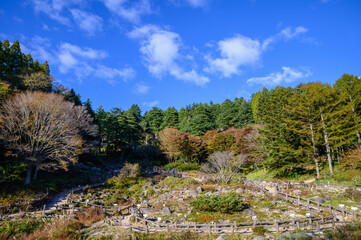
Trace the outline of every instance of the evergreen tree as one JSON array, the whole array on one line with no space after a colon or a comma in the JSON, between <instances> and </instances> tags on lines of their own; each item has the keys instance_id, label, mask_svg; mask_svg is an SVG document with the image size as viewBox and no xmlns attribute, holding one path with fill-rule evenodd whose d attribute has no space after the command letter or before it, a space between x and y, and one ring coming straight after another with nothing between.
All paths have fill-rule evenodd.
<instances>
[{"instance_id":1,"label":"evergreen tree","mask_svg":"<svg viewBox=\"0 0 361 240\"><path fill-rule=\"evenodd\" d=\"M236 107L234 103L228 99L222 103L220 110L220 112L216 120L217 128L222 131L223 130L225 130L236 125L237 121L237 116L238 112Z\"/></svg>"},{"instance_id":2,"label":"evergreen tree","mask_svg":"<svg viewBox=\"0 0 361 240\"><path fill-rule=\"evenodd\" d=\"M173 107L169 107L165 112L164 110L163 122L161 127L162 127L163 130L165 127L174 128L178 128L179 121L178 116L178 111Z\"/></svg>"}]
</instances>

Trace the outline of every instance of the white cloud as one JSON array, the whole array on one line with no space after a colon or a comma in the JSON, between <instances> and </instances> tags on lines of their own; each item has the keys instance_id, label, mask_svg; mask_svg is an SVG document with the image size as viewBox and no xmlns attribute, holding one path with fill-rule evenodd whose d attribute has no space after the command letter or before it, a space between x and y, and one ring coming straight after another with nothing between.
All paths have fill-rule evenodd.
<instances>
[{"instance_id":1,"label":"white cloud","mask_svg":"<svg viewBox=\"0 0 361 240\"><path fill-rule=\"evenodd\" d=\"M141 105L149 107L154 107L160 104L161 103L157 100L149 102L143 102L143 104Z\"/></svg>"},{"instance_id":2,"label":"white cloud","mask_svg":"<svg viewBox=\"0 0 361 240\"><path fill-rule=\"evenodd\" d=\"M71 21L68 17L64 16L63 12L62 14L63 9L71 5L78 4L82 3L82 0L31 0L32 4L33 2L34 9L36 12L40 12L44 13L50 17L51 18L61 23L62 24L70 26Z\"/></svg>"},{"instance_id":3,"label":"white cloud","mask_svg":"<svg viewBox=\"0 0 361 240\"><path fill-rule=\"evenodd\" d=\"M146 25L140 28L136 28L127 35L131 38L140 40L141 44L140 50L147 65L149 72L155 76L160 78L161 77L168 74L180 80L188 81L200 86L204 85L209 82L209 78L198 74L195 69L191 69L190 71L184 70L179 63L183 58L190 61L189 56L185 56L179 53L182 44L180 36L176 33L164 30L163 30L157 26L151 25Z\"/></svg>"},{"instance_id":4,"label":"white cloud","mask_svg":"<svg viewBox=\"0 0 361 240\"><path fill-rule=\"evenodd\" d=\"M81 47L68 43L64 43L62 44L61 44L58 50L59 70L63 73L67 73L70 69L79 67L79 62L83 62L83 64L80 64L84 66L87 60L91 59L98 60L105 58L107 56L107 52L101 51L86 47Z\"/></svg>"},{"instance_id":5,"label":"white cloud","mask_svg":"<svg viewBox=\"0 0 361 240\"><path fill-rule=\"evenodd\" d=\"M282 29L279 33L275 35L270 37L263 41L262 45L262 49L265 50L273 43L278 41L281 40L287 41L292 39L298 36L307 32L308 30L307 28L300 26L298 26L293 30L289 27Z\"/></svg>"},{"instance_id":6,"label":"white cloud","mask_svg":"<svg viewBox=\"0 0 361 240\"><path fill-rule=\"evenodd\" d=\"M218 51L220 51L220 58L213 58L207 55L206 59L210 65L204 69L207 72L220 72L224 77L228 77L234 74L240 74L240 66L248 65L256 63L259 59L262 51L260 42L244 36L240 35L236 35L235 37L222 40L218 42Z\"/></svg>"},{"instance_id":7,"label":"white cloud","mask_svg":"<svg viewBox=\"0 0 361 240\"><path fill-rule=\"evenodd\" d=\"M267 76L263 77L257 77L248 79L246 82L250 84L255 83L263 85L267 85L271 86L278 85L282 83L290 83L296 81L296 80L308 77L313 73L307 69L302 69L298 70L290 67L282 67L282 72L278 72L272 73Z\"/></svg>"},{"instance_id":8,"label":"white cloud","mask_svg":"<svg viewBox=\"0 0 361 240\"><path fill-rule=\"evenodd\" d=\"M281 29L280 35L284 37L287 40L289 40L299 35L307 32L309 30L304 27L300 26L294 29L294 31L289 27L282 30Z\"/></svg>"},{"instance_id":9,"label":"white cloud","mask_svg":"<svg viewBox=\"0 0 361 240\"><path fill-rule=\"evenodd\" d=\"M264 51L268 49L270 45L280 40L287 41L307 32L309 30L304 27L300 26L293 29L289 27L283 29L277 34L266 39L262 42L256 39L252 39L238 34L231 38L227 38L220 41L216 44L217 49L220 55L219 57L213 57L210 55L206 55L205 59L207 60L208 66L204 68L204 71L210 73L215 73L219 72L223 77L229 77L233 75L237 75L241 73L241 67L256 64L261 58ZM215 47L212 42L205 45L211 49Z\"/></svg>"},{"instance_id":10,"label":"white cloud","mask_svg":"<svg viewBox=\"0 0 361 240\"><path fill-rule=\"evenodd\" d=\"M177 6L182 6L180 5L186 4L194 8L203 8L209 5L210 0L170 0L173 4Z\"/></svg>"},{"instance_id":11,"label":"white cloud","mask_svg":"<svg viewBox=\"0 0 361 240\"><path fill-rule=\"evenodd\" d=\"M150 0L141 0L137 1L129 0L102 0L107 8L108 8L108 10L125 19L131 22L136 23L140 22L140 19L142 15L148 14L152 13L151 5L149 1Z\"/></svg>"},{"instance_id":12,"label":"white cloud","mask_svg":"<svg viewBox=\"0 0 361 240\"><path fill-rule=\"evenodd\" d=\"M113 79L118 77L126 81L135 77L135 72L133 68L127 67L120 69L112 68L102 65L98 65L96 69L94 71L96 77L107 79Z\"/></svg>"},{"instance_id":13,"label":"white cloud","mask_svg":"<svg viewBox=\"0 0 361 240\"><path fill-rule=\"evenodd\" d=\"M136 86L136 92L140 94L147 94L149 91L150 87L146 85L143 83L138 83Z\"/></svg>"},{"instance_id":14,"label":"white cloud","mask_svg":"<svg viewBox=\"0 0 361 240\"><path fill-rule=\"evenodd\" d=\"M75 21L79 27L81 29L85 31L90 35L94 35L97 31L102 31L103 19L100 17L94 14L77 9L70 9L71 13Z\"/></svg>"},{"instance_id":15,"label":"white cloud","mask_svg":"<svg viewBox=\"0 0 361 240\"><path fill-rule=\"evenodd\" d=\"M52 47L51 42L47 39L36 36L29 41L23 41L27 43L21 45L23 52L30 53L36 58L42 61L47 60L51 66L57 66L61 74L65 74L72 72L81 80L86 77L93 76L107 80L110 84L114 84L118 78L124 81L134 78L136 72L131 67L117 68L113 68L100 63L101 61L109 55L104 51L94 49L87 47L82 47L68 43L63 43L57 48L51 51Z\"/></svg>"}]
</instances>

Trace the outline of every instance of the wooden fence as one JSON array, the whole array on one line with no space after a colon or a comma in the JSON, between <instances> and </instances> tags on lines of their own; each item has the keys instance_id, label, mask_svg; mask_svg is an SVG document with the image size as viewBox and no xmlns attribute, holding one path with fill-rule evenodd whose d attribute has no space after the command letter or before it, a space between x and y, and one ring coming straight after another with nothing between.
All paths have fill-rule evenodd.
<instances>
[{"instance_id":1,"label":"wooden fence","mask_svg":"<svg viewBox=\"0 0 361 240\"><path fill-rule=\"evenodd\" d=\"M211 234L214 233L229 233L233 234L236 233L243 234L251 233L253 228L260 226L264 227L270 232L276 232L278 233L298 229L322 231L322 229L333 228L341 224L352 223L345 221L338 221L334 217L299 219L294 219L282 221L259 221L255 220L251 222L217 223L207 224L202 224L192 223L188 224L166 223L162 223L141 218L135 216L136 222L134 225L122 225L118 222L108 218L107 221L111 226L117 226L133 231L143 232L147 234L150 233L155 232L188 231L192 231Z\"/></svg>"}]
</instances>

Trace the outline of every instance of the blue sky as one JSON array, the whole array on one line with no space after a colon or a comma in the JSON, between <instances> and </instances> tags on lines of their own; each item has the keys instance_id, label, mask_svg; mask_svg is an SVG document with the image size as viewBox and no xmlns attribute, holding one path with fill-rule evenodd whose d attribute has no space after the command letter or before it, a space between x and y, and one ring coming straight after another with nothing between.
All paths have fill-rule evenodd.
<instances>
[{"instance_id":1,"label":"blue sky","mask_svg":"<svg viewBox=\"0 0 361 240\"><path fill-rule=\"evenodd\" d=\"M251 95L265 87L269 89L278 86L295 86L301 82L319 81L333 84L344 72L361 76L361 2L357 0L352 1L332 0L295 1L243 0L84 0L1 0L0 5L0 39L19 40L24 53L29 53L41 62L47 60L50 65L51 74L60 83L76 90L81 95L83 102L89 97L96 109L101 103L106 110L116 106L126 110L133 104L138 104L144 112L154 106L164 109L173 105L178 109L194 102L221 102L228 98L242 97L249 99Z\"/></svg>"}]
</instances>

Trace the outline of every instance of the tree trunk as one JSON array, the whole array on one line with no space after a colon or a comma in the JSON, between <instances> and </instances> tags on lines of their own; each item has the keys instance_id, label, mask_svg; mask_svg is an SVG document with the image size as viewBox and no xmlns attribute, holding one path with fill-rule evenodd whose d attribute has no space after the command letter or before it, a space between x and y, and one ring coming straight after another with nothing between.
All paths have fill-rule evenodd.
<instances>
[{"instance_id":1,"label":"tree trunk","mask_svg":"<svg viewBox=\"0 0 361 240\"><path fill-rule=\"evenodd\" d=\"M32 166L30 166L28 165L26 169L26 176L25 185L29 185L30 183L31 178Z\"/></svg>"},{"instance_id":2,"label":"tree trunk","mask_svg":"<svg viewBox=\"0 0 361 240\"><path fill-rule=\"evenodd\" d=\"M37 179L38 167L36 164L33 177L33 180L36 180Z\"/></svg>"},{"instance_id":3,"label":"tree trunk","mask_svg":"<svg viewBox=\"0 0 361 240\"><path fill-rule=\"evenodd\" d=\"M322 125L324 136L325 143L326 147L327 156L329 165L330 173L332 176L333 174L332 164L331 151L330 146L329 144L327 131L323 116L323 114L321 111L321 117Z\"/></svg>"},{"instance_id":4,"label":"tree trunk","mask_svg":"<svg viewBox=\"0 0 361 240\"><path fill-rule=\"evenodd\" d=\"M313 150L314 159L316 167L317 178L320 178L319 167L318 162L316 149L314 137L313 127L312 124L310 124L311 138Z\"/></svg>"},{"instance_id":5,"label":"tree trunk","mask_svg":"<svg viewBox=\"0 0 361 240\"><path fill-rule=\"evenodd\" d=\"M361 147L361 138L360 133L358 130L357 132L356 136L357 134L358 143L358 147ZM356 119L356 117L355 108L352 106L352 111ZM350 94L349 97L351 104L353 104L352 98ZM356 123L357 124L358 124L357 120Z\"/></svg>"},{"instance_id":6,"label":"tree trunk","mask_svg":"<svg viewBox=\"0 0 361 240\"><path fill-rule=\"evenodd\" d=\"M336 150L336 154L338 162L338 165L340 165L340 160L338 148L337 146Z\"/></svg>"}]
</instances>

